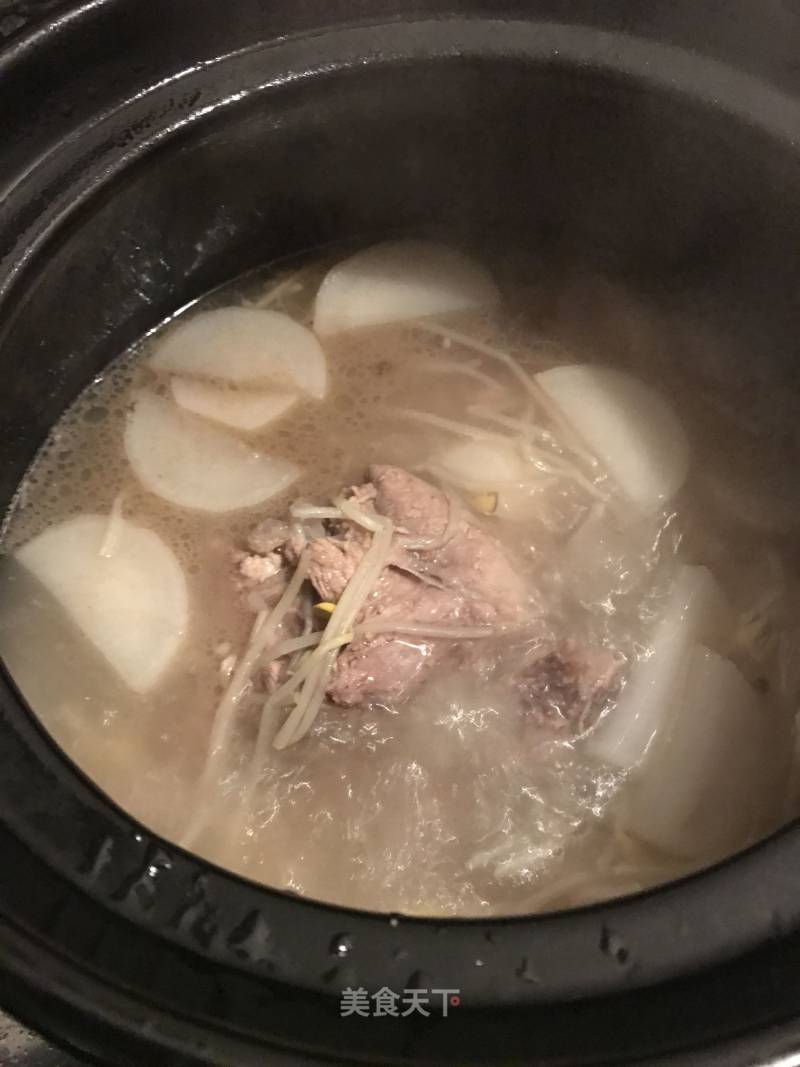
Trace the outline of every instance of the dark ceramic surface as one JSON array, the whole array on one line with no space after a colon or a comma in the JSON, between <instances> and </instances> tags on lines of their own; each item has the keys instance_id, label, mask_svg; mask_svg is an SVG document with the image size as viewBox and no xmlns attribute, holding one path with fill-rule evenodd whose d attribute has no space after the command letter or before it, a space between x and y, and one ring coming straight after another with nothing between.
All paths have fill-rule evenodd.
<instances>
[{"instance_id":1,"label":"dark ceramic surface","mask_svg":"<svg viewBox=\"0 0 800 1067\"><path fill-rule=\"evenodd\" d=\"M23 1026L11 1017L0 1011L0 1067L83 1067L83 1064L72 1056L51 1046L46 1040Z\"/></svg>"}]
</instances>

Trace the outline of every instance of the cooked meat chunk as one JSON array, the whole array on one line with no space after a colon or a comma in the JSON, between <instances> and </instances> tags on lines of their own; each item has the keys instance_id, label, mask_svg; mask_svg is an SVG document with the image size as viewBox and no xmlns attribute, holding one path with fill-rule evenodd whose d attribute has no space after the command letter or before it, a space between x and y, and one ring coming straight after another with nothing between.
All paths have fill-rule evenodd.
<instances>
[{"instance_id":1,"label":"cooked meat chunk","mask_svg":"<svg viewBox=\"0 0 800 1067\"><path fill-rule=\"evenodd\" d=\"M328 689L329 698L340 705L351 706L366 702L399 703L424 677L430 668L452 652L452 641L428 640L423 637L383 633L355 641L342 652L337 661ZM384 570L364 617L384 621L396 620L405 623L457 624L463 616L465 602L462 596L449 590L434 588L403 572L390 567Z\"/></svg>"},{"instance_id":2,"label":"cooked meat chunk","mask_svg":"<svg viewBox=\"0 0 800 1067\"><path fill-rule=\"evenodd\" d=\"M426 569L447 587L468 594L472 602L472 621L512 620L519 617L530 594L502 546L472 522L466 513L450 522L450 508L454 506L442 490L397 467L373 466L369 472L377 491L375 505L378 512L388 516L399 527L415 538L431 538L431 546L418 552L426 563Z\"/></svg>"},{"instance_id":3,"label":"cooked meat chunk","mask_svg":"<svg viewBox=\"0 0 800 1067\"><path fill-rule=\"evenodd\" d=\"M243 578L258 583L264 582L276 576L280 571L283 565L283 561L277 552L270 552L266 555L252 554L245 555L239 562L239 571Z\"/></svg>"},{"instance_id":4,"label":"cooked meat chunk","mask_svg":"<svg viewBox=\"0 0 800 1067\"><path fill-rule=\"evenodd\" d=\"M591 725L609 699L615 692L623 662L618 653L605 648L591 648L569 639L560 643L556 648L537 657L517 678L516 686L522 698L524 711L538 723L558 730L569 729L577 733Z\"/></svg>"},{"instance_id":5,"label":"cooked meat chunk","mask_svg":"<svg viewBox=\"0 0 800 1067\"><path fill-rule=\"evenodd\" d=\"M276 519L269 518L259 523L250 531L247 537L247 545L251 552L261 555L267 555L274 552L283 546L290 536L290 528L287 523Z\"/></svg>"},{"instance_id":6,"label":"cooked meat chunk","mask_svg":"<svg viewBox=\"0 0 800 1067\"><path fill-rule=\"evenodd\" d=\"M351 487L346 494L362 511L391 519L396 531L392 554L360 614L356 625L371 621L418 627L419 633L382 632L360 636L343 649L333 666L327 688L328 699L344 707L368 703L400 704L436 664L464 653L464 641L426 635L424 627L501 625L525 620L533 624L541 613L530 582L525 581L502 545L481 528L463 508L443 491L397 466L372 466L368 483ZM583 727L600 709L616 681L621 662L612 652L583 648L571 640L539 652L514 682L527 715L553 728ZM373 541L368 530L349 519L329 520L326 535L312 538L307 545L310 581L321 601L337 603ZM259 523L248 542L263 547L263 555L241 555L239 572L263 581L283 560L295 564L304 545L282 524ZM275 685L281 674L280 664L267 667L268 685ZM285 539L276 546L275 539L279 534Z\"/></svg>"},{"instance_id":7,"label":"cooked meat chunk","mask_svg":"<svg viewBox=\"0 0 800 1067\"><path fill-rule=\"evenodd\" d=\"M235 584L243 602L250 611L255 612L271 609L280 597L288 580L287 572L282 555L276 551L263 555L253 552L234 550L232 557Z\"/></svg>"},{"instance_id":8,"label":"cooked meat chunk","mask_svg":"<svg viewBox=\"0 0 800 1067\"><path fill-rule=\"evenodd\" d=\"M322 600L336 603L355 572L369 545L370 535L366 532L344 523L344 528L339 534L312 540L309 545L309 578Z\"/></svg>"},{"instance_id":9,"label":"cooked meat chunk","mask_svg":"<svg viewBox=\"0 0 800 1067\"><path fill-rule=\"evenodd\" d=\"M429 537L433 541L442 537L448 524L450 509L450 501L442 490L420 479L401 468L374 464L369 472L374 494L375 507L378 512L390 518L395 525L411 535L421 538Z\"/></svg>"},{"instance_id":10,"label":"cooked meat chunk","mask_svg":"<svg viewBox=\"0 0 800 1067\"><path fill-rule=\"evenodd\" d=\"M370 482L351 491L362 507L372 504L377 513L389 517L400 532L415 540L430 539L430 545L408 551L398 546L391 565L384 572L359 621L376 618L414 624L450 624L473 625L517 618L525 602L523 584L501 546L470 522L466 515L451 522L451 503L444 492L398 467L372 467ZM353 705L368 701L399 703L427 674L432 666L457 650L453 641L388 633L358 639L339 655L328 689L329 698L338 704ZM311 546L311 579L322 598L336 600L358 564L367 544L361 536L354 537L346 530L338 536L314 541ZM428 576L428 582L414 576L415 571Z\"/></svg>"}]
</instances>

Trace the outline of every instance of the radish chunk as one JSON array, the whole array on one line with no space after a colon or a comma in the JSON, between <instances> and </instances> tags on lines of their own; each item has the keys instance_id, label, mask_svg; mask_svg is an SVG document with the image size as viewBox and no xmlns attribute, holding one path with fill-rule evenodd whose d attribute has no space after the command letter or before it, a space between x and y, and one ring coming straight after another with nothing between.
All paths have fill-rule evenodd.
<instances>
[{"instance_id":1,"label":"radish chunk","mask_svg":"<svg viewBox=\"0 0 800 1067\"><path fill-rule=\"evenodd\" d=\"M217 422L245 432L260 430L286 413L296 402L298 398L296 393L232 390L200 380L175 377L170 382L172 395L177 404L186 410Z\"/></svg>"},{"instance_id":2,"label":"radish chunk","mask_svg":"<svg viewBox=\"0 0 800 1067\"><path fill-rule=\"evenodd\" d=\"M358 252L335 266L326 275L317 294L314 311L314 330L321 337L364 327L494 306L501 300L497 287L485 269L469 257L452 248L422 240L403 240L382 243Z\"/></svg>"},{"instance_id":3,"label":"radish chunk","mask_svg":"<svg viewBox=\"0 0 800 1067\"><path fill-rule=\"evenodd\" d=\"M685 432L678 418L663 398L648 385L626 374L610 368L585 365L568 365L551 368L536 375L536 379L591 452L598 458L629 500L644 512L650 513L659 509L679 491L687 476L689 464L689 447Z\"/></svg>"},{"instance_id":4,"label":"radish chunk","mask_svg":"<svg viewBox=\"0 0 800 1067\"><path fill-rule=\"evenodd\" d=\"M48 529L16 551L16 558L43 584L131 690L144 694L159 681L174 657L188 629L188 594L185 576L172 550L153 532L117 516L115 520L115 544L110 556L100 554L109 524L108 516L82 515Z\"/></svg>"},{"instance_id":5,"label":"radish chunk","mask_svg":"<svg viewBox=\"0 0 800 1067\"><path fill-rule=\"evenodd\" d=\"M685 678L691 645L701 641L724 653L731 639L733 617L723 592L711 573L705 567L682 565L671 588L662 618L656 625L649 652L633 668L617 704L600 722L589 740L590 749L597 758L622 768L631 768L640 762L656 737L669 723Z\"/></svg>"},{"instance_id":6,"label":"radish chunk","mask_svg":"<svg viewBox=\"0 0 800 1067\"><path fill-rule=\"evenodd\" d=\"M293 483L301 472L295 465L280 459L272 459L249 447L245 443L193 416L179 410L167 401L149 392L138 394L133 411L128 417L125 433L125 450L133 471L146 488L168 502L181 506L211 512L228 512L261 504Z\"/></svg>"},{"instance_id":7,"label":"radish chunk","mask_svg":"<svg viewBox=\"0 0 800 1067\"><path fill-rule=\"evenodd\" d=\"M278 385L287 390L298 389L317 399L325 398L328 384L325 354L313 333L283 313L266 309L239 307L230 307L202 312L174 326L157 346L150 362L154 369L190 376L252 386Z\"/></svg>"},{"instance_id":8,"label":"radish chunk","mask_svg":"<svg viewBox=\"0 0 800 1067\"><path fill-rule=\"evenodd\" d=\"M655 743L630 787L623 816L627 829L664 851L686 857L717 858L755 839L776 815L785 784L786 760L780 756L790 748L786 722L782 728L777 711L760 698L732 663L699 645L691 653L681 692L668 727Z\"/></svg>"},{"instance_id":9,"label":"radish chunk","mask_svg":"<svg viewBox=\"0 0 800 1067\"><path fill-rule=\"evenodd\" d=\"M501 442L468 441L448 448L436 457L436 466L452 484L465 489L476 491L495 491L505 486L517 486L529 476L529 471L511 442L507 446Z\"/></svg>"}]
</instances>

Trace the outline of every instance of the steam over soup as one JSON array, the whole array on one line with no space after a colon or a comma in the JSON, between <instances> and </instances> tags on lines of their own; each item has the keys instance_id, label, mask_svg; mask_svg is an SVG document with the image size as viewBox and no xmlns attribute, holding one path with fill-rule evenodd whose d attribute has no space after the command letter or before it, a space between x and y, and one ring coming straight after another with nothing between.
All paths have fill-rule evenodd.
<instances>
[{"instance_id":1,"label":"steam over soup","mask_svg":"<svg viewBox=\"0 0 800 1067\"><path fill-rule=\"evenodd\" d=\"M796 537L800 507L779 474L795 441L715 374L716 342L600 279L533 286L520 276L502 282L462 251L421 241L399 241L239 283L188 310L113 364L65 413L22 484L5 527L0 564L0 651L33 709L65 751L113 799L154 830L223 866L271 885L358 908L435 915L494 915L563 908L635 891L707 865L771 831L795 811L794 713L798 698Z\"/></svg>"}]
</instances>

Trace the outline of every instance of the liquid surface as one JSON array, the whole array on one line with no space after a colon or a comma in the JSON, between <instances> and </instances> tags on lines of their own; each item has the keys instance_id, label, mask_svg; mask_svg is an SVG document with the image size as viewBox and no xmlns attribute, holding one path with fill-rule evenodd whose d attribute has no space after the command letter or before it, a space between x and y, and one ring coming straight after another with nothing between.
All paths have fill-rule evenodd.
<instances>
[{"instance_id":1,"label":"liquid surface","mask_svg":"<svg viewBox=\"0 0 800 1067\"><path fill-rule=\"evenodd\" d=\"M167 396L166 382L146 362L161 340L157 333L115 362L63 417L26 478L6 524L0 560L0 652L32 708L67 755L120 806L165 838L181 842L194 824L193 848L202 856L252 879L336 903L382 911L450 915L509 914L579 905L672 879L720 858L717 850L688 856L666 852L634 832L624 814L641 771L599 759L585 735L543 730L520 715L513 698L514 636L475 643L468 670L444 664L403 704L343 708L325 703L308 737L282 751L271 750L253 797L242 800L265 693L254 685L238 708L232 740L214 779L202 785L212 721L227 684L225 660L242 653L255 616L238 586L233 557L256 522L268 516L285 519L291 500L329 504L342 488L364 482L370 464L393 464L429 477L430 457L455 440L448 430L386 414L407 408L492 430L467 410L475 404L519 416L519 387L506 368L449 338L407 322L347 332L324 340L331 385L324 402L306 397L275 423L247 438L254 448L297 464L304 473L290 488L263 505L230 514L211 514L172 506L141 486L126 459L122 441L133 398L142 387ZM512 354L528 374L575 362L615 365L657 388L679 414L691 446L690 474L680 493L657 512L619 526L612 513L574 484L557 484L522 521L474 517L505 548L546 605L547 633L619 653L623 684L650 653L653 632L681 561L710 568L731 603L734 637L726 653L759 699L783 750L794 745L794 714L800 689L796 539L800 506L781 473L799 448L790 413L755 405L727 371L736 357L723 344L645 306L619 287L595 278L542 289L511 290L501 311L446 316L441 323ZM125 518L156 532L177 556L190 586L190 633L162 682L144 696L127 687L13 553L43 530L79 513L109 514L117 500ZM794 815L796 773L774 757L777 786L736 848ZM268 302L305 323L324 266L313 263ZM199 308L262 301L276 281L267 273L213 294ZM696 358L668 359L675 345Z\"/></svg>"}]
</instances>

